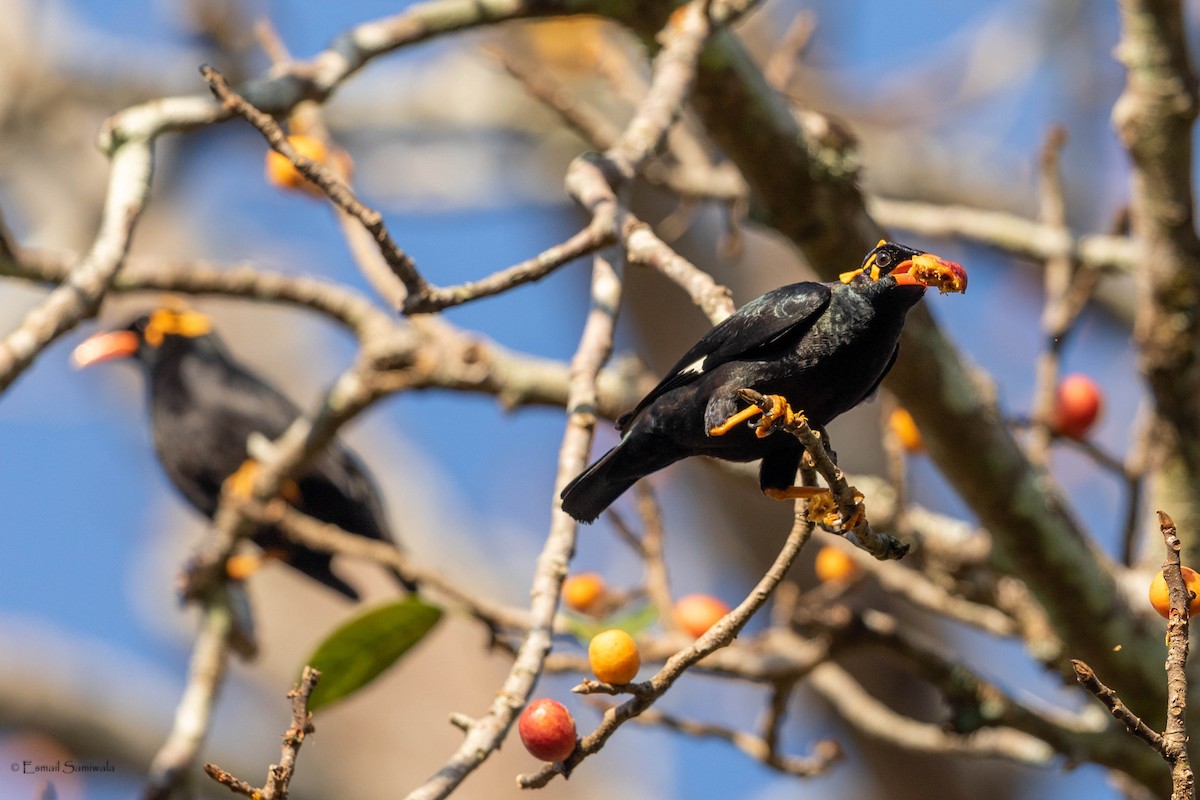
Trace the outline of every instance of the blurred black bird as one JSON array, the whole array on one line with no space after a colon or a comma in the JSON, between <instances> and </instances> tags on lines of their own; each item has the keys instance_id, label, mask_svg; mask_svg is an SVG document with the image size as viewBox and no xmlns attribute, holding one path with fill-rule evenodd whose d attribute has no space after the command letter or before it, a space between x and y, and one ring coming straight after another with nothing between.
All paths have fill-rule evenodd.
<instances>
[{"instance_id":1,"label":"blurred black bird","mask_svg":"<svg viewBox=\"0 0 1200 800\"><path fill-rule=\"evenodd\" d=\"M737 414L740 388L781 396L817 430L872 395L897 358L901 330L908 310L921 299L927 286L946 292L965 292L968 276L960 265L900 244L880 241L858 268L829 283L803 282L782 287L755 298L708 332L633 410L617 420L622 441L568 484L561 493L562 508L576 520L590 522L639 479L688 456L701 455L742 462L761 459L760 488L775 500L806 496L793 486L804 450L794 436L781 435L759 438L749 425L728 424Z\"/></svg>"},{"instance_id":2,"label":"blurred black bird","mask_svg":"<svg viewBox=\"0 0 1200 800\"><path fill-rule=\"evenodd\" d=\"M251 477L255 462L247 455L248 441L254 433L274 441L302 414L295 404L232 358L213 331L208 316L183 307L159 309L138 317L123 329L93 335L75 349L72 359L79 368L117 358L133 358L143 367L147 378L151 424L157 455L172 483L197 510L211 519L216 513L223 483L237 473L243 478ZM360 461L336 440L294 481L286 483L280 495L299 510L319 520L372 540L395 541L387 525L377 490ZM358 592L331 570L331 556L292 542L274 527L263 527L252 538L264 551L350 599L358 599ZM408 589L414 588L397 575L397 579Z\"/></svg>"}]
</instances>

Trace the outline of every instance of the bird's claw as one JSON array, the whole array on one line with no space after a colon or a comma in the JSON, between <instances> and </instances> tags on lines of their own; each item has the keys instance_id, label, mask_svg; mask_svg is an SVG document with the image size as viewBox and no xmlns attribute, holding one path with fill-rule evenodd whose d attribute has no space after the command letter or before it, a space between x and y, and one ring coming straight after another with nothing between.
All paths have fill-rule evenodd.
<instances>
[{"instance_id":1,"label":"bird's claw","mask_svg":"<svg viewBox=\"0 0 1200 800\"><path fill-rule=\"evenodd\" d=\"M762 415L755 427L755 435L759 438L764 438L772 433L775 424L781 420L785 426L793 424L797 419L804 420L803 412L794 412L786 398L781 395L764 395L764 399L770 402L768 406L762 410Z\"/></svg>"},{"instance_id":2,"label":"bird's claw","mask_svg":"<svg viewBox=\"0 0 1200 800\"><path fill-rule=\"evenodd\" d=\"M864 496L858 491L854 491L854 507L849 517L843 520L841 511L831 491L826 490L810 497L806 514L807 519L811 522L821 524L830 528L840 528L844 530L852 530L858 527L865 519L865 509Z\"/></svg>"},{"instance_id":3,"label":"bird's claw","mask_svg":"<svg viewBox=\"0 0 1200 800\"><path fill-rule=\"evenodd\" d=\"M794 411L785 397L781 395L762 395L763 401L761 405L754 403L732 415L720 424L709 429L708 436L723 436L739 425L752 419L757 416L762 416L754 426L756 438L764 438L772 433L776 424L781 421L786 425L794 424L797 420L806 421L803 411Z\"/></svg>"}]
</instances>

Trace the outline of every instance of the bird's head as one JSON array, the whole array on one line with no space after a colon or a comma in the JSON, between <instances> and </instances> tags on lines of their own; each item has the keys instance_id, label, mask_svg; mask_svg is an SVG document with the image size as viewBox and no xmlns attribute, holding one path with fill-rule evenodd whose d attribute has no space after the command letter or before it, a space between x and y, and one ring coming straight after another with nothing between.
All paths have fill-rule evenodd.
<instances>
[{"instance_id":1,"label":"bird's head","mask_svg":"<svg viewBox=\"0 0 1200 800\"><path fill-rule=\"evenodd\" d=\"M849 283L861 274L876 282L885 276L891 276L899 285L938 288L942 293L955 292L965 292L967 285L967 272L959 263L945 260L935 255L882 239L866 257L858 269L841 274L840 278L843 283Z\"/></svg>"},{"instance_id":2,"label":"bird's head","mask_svg":"<svg viewBox=\"0 0 1200 800\"><path fill-rule=\"evenodd\" d=\"M193 348L197 342L211 333L213 324L207 315L176 303L172 303L139 316L121 329L94 334L76 347L72 354L72 364L80 368L105 361L123 358L136 358L151 367L170 355L185 352Z\"/></svg>"}]
</instances>

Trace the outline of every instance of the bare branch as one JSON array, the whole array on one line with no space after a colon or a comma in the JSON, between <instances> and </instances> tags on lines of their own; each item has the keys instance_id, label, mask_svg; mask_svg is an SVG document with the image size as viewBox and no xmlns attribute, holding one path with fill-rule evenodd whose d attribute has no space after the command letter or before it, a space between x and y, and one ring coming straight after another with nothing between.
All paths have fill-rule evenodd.
<instances>
[{"instance_id":1,"label":"bare branch","mask_svg":"<svg viewBox=\"0 0 1200 800\"><path fill-rule=\"evenodd\" d=\"M765 739L755 735L717 725L679 718L655 709L648 709L632 720L640 724L662 726L691 736L723 740L733 745L750 757L780 772L800 777L810 777L822 774L844 756L841 746L831 740L821 740L814 745L812 755L808 757L790 756L776 753Z\"/></svg>"},{"instance_id":2,"label":"bare branch","mask_svg":"<svg viewBox=\"0 0 1200 800\"><path fill-rule=\"evenodd\" d=\"M140 139L127 139L113 152L110 181L100 229L90 251L59 287L25 316L19 326L0 341L0 391L4 390L32 363L45 347L86 318L95 314L106 291L122 266L138 219L145 205L152 174L152 155L150 142Z\"/></svg>"},{"instance_id":3,"label":"bare branch","mask_svg":"<svg viewBox=\"0 0 1200 800\"><path fill-rule=\"evenodd\" d=\"M1139 350L1139 365L1153 397L1153 428L1164 441L1162 458L1148 465L1160 492L1156 503L1171 503L1186 530L1200 530L1198 487L1200 483L1200 407L1193 401L1200 391L1200 315L1195 314L1200 291L1200 274L1194 267L1200 260L1200 242L1195 227L1192 139L1198 104L1195 79L1188 62L1186 24L1180 0L1122 0L1119 4L1123 34L1116 53L1127 69L1126 85L1112 111L1113 123L1133 162L1130 225L1140 244L1135 275L1137 298L1134 331ZM1199 549L1188 554L1195 561Z\"/></svg>"},{"instance_id":4,"label":"bare branch","mask_svg":"<svg viewBox=\"0 0 1200 800\"><path fill-rule=\"evenodd\" d=\"M553 620L575 545L577 525L560 507L556 495L550 532L538 561L531 591L530 627L516 655L513 666L486 715L473 723L459 748L435 774L408 795L409 800L446 797L499 746L520 709L526 704L550 650ZM622 284L619 264L597 255L593 271L592 292L593 301L576 354L572 360L567 424L560 450L555 493L586 465L595 423L596 377L611 351L616 315L620 305Z\"/></svg>"},{"instance_id":5,"label":"bare branch","mask_svg":"<svg viewBox=\"0 0 1200 800\"><path fill-rule=\"evenodd\" d=\"M223 680L228 659L229 643L234 627L233 612L230 600L231 589L217 588L205 597L201 628L194 641L187 685L177 707L173 728L151 763L144 797L148 800L166 800L174 795L195 763L208 732L217 695Z\"/></svg>"},{"instance_id":6,"label":"bare branch","mask_svg":"<svg viewBox=\"0 0 1200 800\"><path fill-rule=\"evenodd\" d=\"M944 731L940 726L917 721L894 712L870 694L842 668L829 661L814 669L807 683L849 723L866 734L906 750L1004 759L1032 765L1047 765L1055 755L1054 750L1041 740L1011 728L986 728L969 735L960 735Z\"/></svg>"},{"instance_id":7,"label":"bare branch","mask_svg":"<svg viewBox=\"0 0 1200 800\"><path fill-rule=\"evenodd\" d=\"M871 528L862 505L863 496L847 482L844 474L830 456L823 436L812 430L802 415L790 418L764 415L762 425L796 437L804 447L815 468L826 481L837 503L838 513L843 521L855 520L840 533L877 559L886 560L903 558L910 548L887 534L877 533ZM741 389L740 393L744 399L762 412L774 405L771 399L752 389Z\"/></svg>"},{"instance_id":8,"label":"bare branch","mask_svg":"<svg viewBox=\"0 0 1200 800\"><path fill-rule=\"evenodd\" d=\"M260 131L271 147L292 162L307 179L320 188L335 206L357 220L372 235L389 267L403 283L409 296L419 296L426 290L426 283L418 271L414 262L394 241L380 213L363 205L348 186L339 179L330 169L299 153L292 147L280 126L267 114L259 110L231 88L219 71L209 65L201 66L201 74L226 109L241 116Z\"/></svg>"},{"instance_id":9,"label":"bare branch","mask_svg":"<svg viewBox=\"0 0 1200 800\"><path fill-rule=\"evenodd\" d=\"M944 205L871 196L867 201L867 208L881 225L927 236L944 238L959 237L985 244L1036 261L1065 258L1100 271L1132 273L1137 263L1137 242L1125 236L1086 235L1075 239L1064 229L1003 212L958 205Z\"/></svg>"},{"instance_id":10,"label":"bare branch","mask_svg":"<svg viewBox=\"0 0 1200 800\"><path fill-rule=\"evenodd\" d=\"M307 735L314 731L308 706L309 699L319 680L321 673L310 666L305 666L300 683L287 693L292 703L292 723L283 735L280 763L269 767L267 780L262 789L258 789L238 779L216 765L210 763L205 765L205 772L214 780L228 787L234 792L255 800L286 800L289 793L289 784L294 773L296 759Z\"/></svg>"},{"instance_id":11,"label":"bare branch","mask_svg":"<svg viewBox=\"0 0 1200 800\"><path fill-rule=\"evenodd\" d=\"M1114 717L1125 726L1128 731L1144 741L1157 751L1163 752L1163 740L1161 735L1152 729L1123 703L1114 691L1103 683L1088 664L1078 659L1072 659L1071 663L1075 671L1078 681L1102 703L1107 707Z\"/></svg>"},{"instance_id":12,"label":"bare branch","mask_svg":"<svg viewBox=\"0 0 1200 800\"><path fill-rule=\"evenodd\" d=\"M1181 543L1174 522L1166 513L1159 511L1158 518L1167 553L1162 568L1162 573L1166 582L1171 605L1167 631L1168 650L1166 664L1168 698L1167 696L1166 725L1162 738L1162 752L1171 767L1173 791L1171 800L1192 800L1195 796L1195 778L1190 763L1188 749L1187 717L1188 683L1187 671L1189 618L1192 595L1182 575L1180 560Z\"/></svg>"},{"instance_id":13,"label":"bare branch","mask_svg":"<svg viewBox=\"0 0 1200 800\"><path fill-rule=\"evenodd\" d=\"M524 788L538 788L547 784L557 774L567 774L586 758L599 751L621 725L649 708L657 698L664 694L687 669L714 651L730 644L756 611L765 603L788 570L811 535L814 526L798 511L791 532L772 566L745 599L690 646L674 654L650 680L640 685L632 698L606 712L600 725L580 741L574 753L563 762L547 765L538 772L518 777L518 784Z\"/></svg>"}]
</instances>

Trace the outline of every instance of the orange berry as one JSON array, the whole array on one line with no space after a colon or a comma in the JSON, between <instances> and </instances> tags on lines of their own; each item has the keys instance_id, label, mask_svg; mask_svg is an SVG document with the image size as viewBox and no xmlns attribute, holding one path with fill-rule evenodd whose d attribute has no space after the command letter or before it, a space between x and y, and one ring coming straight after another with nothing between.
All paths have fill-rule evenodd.
<instances>
[{"instance_id":1,"label":"orange berry","mask_svg":"<svg viewBox=\"0 0 1200 800\"><path fill-rule=\"evenodd\" d=\"M562 590L563 601L571 609L581 612L587 612L597 606L606 594L606 584L601 576L593 572L588 572L568 577L564 582Z\"/></svg>"},{"instance_id":2,"label":"orange berry","mask_svg":"<svg viewBox=\"0 0 1200 800\"><path fill-rule=\"evenodd\" d=\"M857 577L860 569L853 559L836 546L826 545L818 551L814 564L815 573L819 580L825 583L849 583Z\"/></svg>"},{"instance_id":3,"label":"orange berry","mask_svg":"<svg viewBox=\"0 0 1200 800\"><path fill-rule=\"evenodd\" d=\"M698 638L708 631L712 626L730 611L729 606L719 599L707 594L692 594L679 599L674 606L675 621L679 628L694 638Z\"/></svg>"},{"instance_id":4,"label":"orange berry","mask_svg":"<svg viewBox=\"0 0 1200 800\"><path fill-rule=\"evenodd\" d=\"M892 431L897 438L904 450L910 453L917 453L924 450L922 436L911 415L906 409L897 407L892 412L889 418L889 424Z\"/></svg>"},{"instance_id":5,"label":"orange berry","mask_svg":"<svg viewBox=\"0 0 1200 800\"><path fill-rule=\"evenodd\" d=\"M600 633L591 639L588 650L589 663L593 672L600 681L613 684L626 684L634 680L641 665L638 647L631 635L621 629L611 629Z\"/></svg>"},{"instance_id":6,"label":"orange berry","mask_svg":"<svg viewBox=\"0 0 1200 800\"><path fill-rule=\"evenodd\" d=\"M280 188L289 190L304 189L308 181L287 158L271 149L266 156L266 175L268 182ZM296 134L286 139L299 154L324 165L328 159L329 153L326 144L319 139L306 135Z\"/></svg>"},{"instance_id":7,"label":"orange berry","mask_svg":"<svg viewBox=\"0 0 1200 800\"><path fill-rule=\"evenodd\" d=\"M1170 606L1169 594L1165 579L1160 568L1156 573L1149 587L1149 599L1156 611L1165 618L1169 618ZM1181 569L1186 589L1193 594L1188 611L1190 617L1200 613L1200 574L1184 565Z\"/></svg>"},{"instance_id":8,"label":"orange berry","mask_svg":"<svg viewBox=\"0 0 1200 800\"><path fill-rule=\"evenodd\" d=\"M561 704L551 699L541 698L530 703L521 714L518 720L518 731L521 739L526 748L534 757L547 762L555 762L565 760L574 751L576 744L576 730L573 718L568 710Z\"/></svg>"},{"instance_id":9,"label":"orange berry","mask_svg":"<svg viewBox=\"0 0 1200 800\"><path fill-rule=\"evenodd\" d=\"M1063 436L1074 439L1082 439L1099 417L1103 406L1103 392L1093 379L1083 374L1070 374L1063 378L1057 388L1052 424L1054 431Z\"/></svg>"}]
</instances>

